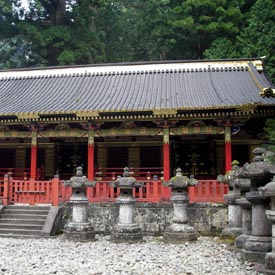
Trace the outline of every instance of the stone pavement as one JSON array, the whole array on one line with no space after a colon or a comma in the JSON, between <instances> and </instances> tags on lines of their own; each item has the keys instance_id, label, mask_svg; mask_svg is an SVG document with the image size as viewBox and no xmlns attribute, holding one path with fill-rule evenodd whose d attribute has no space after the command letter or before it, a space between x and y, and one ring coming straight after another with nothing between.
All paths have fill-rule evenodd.
<instances>
[{"instance_id":1,"label":"stone pavement","mask_svg":"<svg viewBox=\"0 0 275 275\"><path fill-rule=\"evenodd\" d=\"M49 274L64 275L158 275L259 275L260 273L255 272L252 263L244 262L240 260L240 253L229 250L226 244L220 243L218 238L208 237L199 237L197 242L187 242L183 244L166 244L162 242L161 237L147 237L145 242L134 244L115 244L109 241L109 236L97 236L97 241L83 243L66 240L62 235L58 237L47 239L22 239L0 238L0 274L11 275L45 275Z\"/></svg>"}]
</instances>

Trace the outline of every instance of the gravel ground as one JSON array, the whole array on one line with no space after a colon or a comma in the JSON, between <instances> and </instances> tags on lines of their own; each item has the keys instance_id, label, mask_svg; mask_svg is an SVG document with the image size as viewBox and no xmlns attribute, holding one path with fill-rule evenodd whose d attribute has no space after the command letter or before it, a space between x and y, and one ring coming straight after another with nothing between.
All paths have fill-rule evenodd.
<instances>
[{"instance_id":1,"label":"gravel ground","mask_svg":"<svg viewBox=\"0 0 275 275\"><path fill-rule=\"evenodd\" d=\"M101 235L96 242L81 243L68 241L61 236L53 239L20 239L0 238L0 274L11 275L45 275L49 274L64 275L163 275L254 275L261 274L253 271L253 264L240 261L240 254L227 249L227 245L219 243L217 238L205 237L200 237L197 242L193 242L176 245L162 243L161 238L147 237L145 242L136 244L115 244L110 242L108 236L102 237Z\"/></svg>"}]
</instances>

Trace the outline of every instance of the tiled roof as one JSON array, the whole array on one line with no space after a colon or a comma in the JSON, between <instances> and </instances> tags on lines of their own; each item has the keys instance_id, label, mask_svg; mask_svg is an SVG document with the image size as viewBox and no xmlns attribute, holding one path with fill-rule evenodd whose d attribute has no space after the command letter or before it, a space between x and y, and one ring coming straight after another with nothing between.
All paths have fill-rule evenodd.
<instances>
[{"instance_id":1,"label":"tiled roof","mask_svg":"<svg viewBox=\"0 0 275 275\"><path fill-rule=\"evenodd\" d=\"M274 87L263 74L260 60L225 60L221 61L183 62L146 64L140 64L89 66L35 69L31 70L4 71L0 72L0 116L24 113L45 114L50 114L82 112L100 112L104 113L115 112L131 112L165 110L223 109L251 105L275 105L275 97L269 96L274 92ZM266 96L263 92L264 90L271 92Z\"/></svg>"}]
</instances>

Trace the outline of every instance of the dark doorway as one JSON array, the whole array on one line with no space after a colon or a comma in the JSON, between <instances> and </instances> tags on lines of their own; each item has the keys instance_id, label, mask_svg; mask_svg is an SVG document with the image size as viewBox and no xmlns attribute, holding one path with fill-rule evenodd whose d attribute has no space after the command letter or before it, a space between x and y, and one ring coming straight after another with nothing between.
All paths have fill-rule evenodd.
<instances>
[{"instance_id":1,"label":"dark doorway","mask_svg":"<svg viewBox=\"0 0 275 275\"><path fill-rule=\"evenodd\" d=\"M128 166L128 147L110 147L108 148L107 157L107 167L110 168L120 168Z\"/></svg>"},{"instance_id":2,"label":"dark doorway","mask_svg":"<svg viewBox=\"0 0 275 275\"><path fill-rule=\"evenodd\" d=\"M204 140L202 141L198 141L183 141L178 149L178 152L176 166L175 168L180 167L182 168L184 174L188 176L193 174L196 178L201 179L211 178L215 177L215 173L214 162L215 164L214 155L215 150L213 141Z\"/></svg>"},{"instance_id":3,"label":"dark doorway","mask_svg":"<svg viewBox=\"0 0 275 275\"><path fill-rule=\"evenodd\" d=\"M3 168L11 168L15 167L15 149L2 148L1 150L0 148L0 167Z\"/></svg>"},{"instance_id":4,"label":"dark doorway","mask_svg":"<svg viewBox=\"0 0 275 275\"><path fill-rule=\"evenodd\" d=\"M145 146L140 148L140 167L162 167L161 146Z\"/></svg>"},{"instance_id":5,"label":"dark doorway","mask_svg":"<svg viewBox=\"0 0 275 275\"><path fill-rule=\"evenodd\" d=\"M232 161L235 160L237 160L240 164L242 166L247 162L249 162L249 146L247 145L234 145L236 144L232 145Z\"/></svg>"},{"instance_id":6,"label":"dark doorway","mask_svg":"<svg viewBox=\"0 0 275 275\"><path fill-rule=\"evenodd\" d=\"M83 167L83 172L85 176L87 169L87 144L78 142L69 143L60 142L58 145L58 172L62 178L69 178L75 175L77 165Z\"/></svg>"}]
</instances>

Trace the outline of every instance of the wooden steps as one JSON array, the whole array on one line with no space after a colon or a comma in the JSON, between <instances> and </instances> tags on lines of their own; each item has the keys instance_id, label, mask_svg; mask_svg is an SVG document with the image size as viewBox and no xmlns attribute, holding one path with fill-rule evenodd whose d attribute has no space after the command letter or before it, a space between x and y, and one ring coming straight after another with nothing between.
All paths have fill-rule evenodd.
<instances>
[{"instance_id":1,"label":"wooden steps","mask_svg":"<svg viewBox=\"0 0 275 275\"><path fill-rule=\"evenodd\" d=\"M4 207L1 213L0 218L0 237L29 238L36 238L41 237L41 232L44 225L46 221L50 208L50 206L34 206L10 205Z\"/></svg>"}]
</instances>

